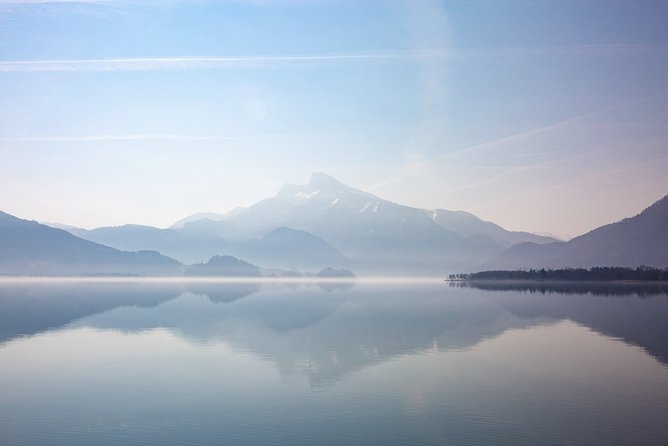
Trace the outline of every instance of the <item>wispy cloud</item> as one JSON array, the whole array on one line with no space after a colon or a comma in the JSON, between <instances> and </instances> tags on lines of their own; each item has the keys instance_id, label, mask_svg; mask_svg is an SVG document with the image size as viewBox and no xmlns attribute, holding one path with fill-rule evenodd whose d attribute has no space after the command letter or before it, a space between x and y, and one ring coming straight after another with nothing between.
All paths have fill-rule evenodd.
<instances>
[{"instance_id":1,"label":"wispy cloud","mask_svg":"<svg viewBox=\"0 0 668 446\"><path fill-rule=\"evenodd\" d=\"M230 3L245 4L253 6L279 6L302 5L309 5L335 2L341 0L171 0L169 3L179 2L184 3L200 3L208 1L214 3ZM129 5L137 0L0 0L0 4L15 5L46 4L110 4L114 3L119 4L127 4ZM142 0L143 3L151 3L155 4L168 3L164 0Z\"/></svg>"},{"instance_id":2,"label":"wispy cloud","mask_svg":"<svg viewBox=\"0 0 668 446\"><path fill-rule=\"evenodd\" d=\"M48 136L8 137L0 137L0 141L7 142L91 142L114 141L243 141L261 139L270 139L280 137L294 137L307 136L303 133L285 133L281 134L268 134L229 136L221 135L194 135L172 134L118 134L96 135Z\"/></svg>"},{"instance_id":3,"label":"wispy cloud","mask_svg":"<svg viewBox=\"0 0 668 446\"><path fill-rule=\"evenodd\" d=\"M554 56L593 55L612 55L668 53L668 44L577 44L575 45L533 46L511 47L479 47L457 48L451 50L450 55L462 57L476 57L480 58L491 57L538 56Z\"/></svg>"},{"instance_id":4,"label":"wispy cloud","mask_svg":"<svg viewBox=\"0 0 668 446\"><path fill-rule=\"evenodd\" d=\"M436 48L417 50L338 54L251 56L228 57L214 56L153 57L118 58L27 60L0 61L0 72L68 72L91 71L134 71L196 69L261 69L303 67L326 63L387 61L428 61L464 58L482 58L573 55L668 54L668 45L661 44L651 45L613 44L615 45L585 45L538 47L516 47L452 48L448 49ZM10 2L7 0L0 0L0 4ZM26 0L32 2L38 3L42 0ZM90 3L98 3L94 0L86 0ZM66 4L65 0L59 1Z\"/></svg>"},{"instance_id":5,"label":"wispy cloud","mask_svg":"<svg viewBox=\"0 0 668 446\"><path fill-rule=\"evenodd\" d=\"M84 59L58 60L34 60L0 61L0 72L52 72L105 71L134 71L184 69L242 69L285 68L297 66L309 66L322 63L341 62L397 61L442 57L444 52L437 50L425 50L422 51L384 52L357 54L336 54L281 56L216 57L170 57L156 58L152 57L136 58Z\"/></svg>"},{"instance_id":6,"label":"wispy cloud","mask_svg":"<svg viewBox=\"0 0 668 446\"><path fill-rule=\"evenodd\" d=\"M0 0L0 4L13 4L17 5L26 4L56 4L61 3L66 4L83 3L87 4L104 3L129 3L133 0ZM272 6L285 4L286 5L297 4L324 3L328 1L336 1L334 0L208 0L213 1L231 3L242 3L261 6L261 5ZM177 0L183 3L189 2L193 3L203 1L201 0ZM164 0L143 0L147 2L159 3Z\"/></svg>"},{"instance_id":7,"label":"wispy cloud","mask_svg":"<svg viewBox=\"0 0 668 446\"><path fill-rule=\"evenodd\" d=\"M441 156L442 159L468 152L493 148L499 145L532 137L536 135L566 127L593 117L639 104L668 96L668 92L655 95L649 96L617 104L607 107L585 113L573 116L542 126L527 130L522 132L466 147L456 151L450 152Z\"/></svg>"},{"instance_id":8,"label":"wispy cloud","mask_svg":"<svg viewBox=\"0 0 668 446\"><path fill-rule=\"evenodd\" d=\"M668 93L662 93L620 103L607 107L569 117L552 123L481 143L465 147L442 155L424 164L429 170L449 159L462 156L466 159L477 151L497 150L501 147L514 147L506 144L525 140L549 132L563 130L588 119L611 112L647 102L668 97ZM489 181L495 180L510 173L516 173L522 170L534 169L538 167L544 167L546 162L540 161L532 162L528 160L528 164L520 167L514 166L511 170L505 171L483 184L477 184L472 187L490 184ZM553 151L549 152L535 152L519 155L561 155L552 160L547 161L548 163L561 162L570 159L571 155L566 154L562 151ZM405 173L374 185L368 189L375 190L406 180L410 175ZM471 170L471 165L467 165L466 169Z\"/></svg>"},{"instance_id":9,"label":"wispy cloud","mask_svg":"<svg viewBox=\"0 0 668 446\"><path fill-rule=\"evenodd\" d=\"M94 4L99 3L99 4L106 3L118 2L118 0L0 0L0 5L3 4L19 5L26 4L26 5L33 4L48 4L61 3L65 4L84 3Z\"/></svg>"}]
</instances>

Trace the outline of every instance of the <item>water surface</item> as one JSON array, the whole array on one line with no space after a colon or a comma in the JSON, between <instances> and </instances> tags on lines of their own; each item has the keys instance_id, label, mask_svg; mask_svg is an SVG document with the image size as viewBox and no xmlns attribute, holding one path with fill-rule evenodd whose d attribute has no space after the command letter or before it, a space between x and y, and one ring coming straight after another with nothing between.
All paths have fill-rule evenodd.
<instances>
[{"instance_id":1,"label":"water surface","mask_svg":"<svg viewBox=\"0 0 668 446\"><path fill-rule=\"evenodd\" d=\"M216 445L221 444L500 445L666 445L668 441L668 300L662 290L645 292L634 288L593 290L452 287L445 284L327 284L99 283L0 284L0 431L3 445L164 444Z\"/></svg>"}]
</instances>

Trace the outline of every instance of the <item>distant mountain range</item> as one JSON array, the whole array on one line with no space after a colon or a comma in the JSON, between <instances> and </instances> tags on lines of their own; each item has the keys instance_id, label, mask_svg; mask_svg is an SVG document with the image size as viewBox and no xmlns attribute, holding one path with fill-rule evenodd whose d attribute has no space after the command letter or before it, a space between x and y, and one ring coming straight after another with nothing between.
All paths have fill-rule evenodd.
<instances>
[{"instance_id":1,"label":"distant mountain range","mask_svg":"<svg viewBox=\"0 0 668 446\"><path fill-rule=\"evenodd\" d=\"M668 195L655 203L636 216L603 226L566 242L539 245L534 243L521 243L513 246L500 255L484 265L482 269L513 269L577 267L586 268L599 266L637 267L643 265L661 268L668 267Z\"/></svg>"},{"instance_id":2,"label":"distant mountain range","mask_svg":"<svg viewBox=\"0 0 668 446\"><path fill-rule=\"evenodd\" d=\"M186 269L185 274L191 276L216 276L239 277L261 277L261 269L258 267L249 263L230 256L213 256L208 262L192 265Z\"/></svg>"},{"instance_id":3,"label":"distant mountain range","mask_svg":"<svg viewBox=\"0 0 668 446\"><path fill-rule=\"evenodd\" d=\"M308 184L302 186L287 184L275 195L246 208L237 208L227 214L199 213L185 218L166 229L136 225L97 228L90 230L59 226L75 235L91 241L124 250L155 250L187 264L204 262L216 255L231 255L259 265L283 269L316 270L328 267L348 268L365 273L438 274L455 269L463 269L482 263L499 254L506 248L518 242L551 243L554 239L523 232L512 232L463 211L425 210L400 205L345 185L325 174L315 173Z\"/></svg>"},{"instance_id":4,"label":"distant mountain range","mask_svg":"<svg viewBox=\"0 0 668 446\"><path fill-rule=\"evenodd\" d=\"M149 249L157 251L174 258L186 264L203 262L216 255L229 253L231 244L226 240L218 236L201 232L185 231L174 229L161 229L149 226L129 224L115 227L102 227L89 230L67 227L62 228L79 237L98 243L124 250L132 251Z\"/></svg>"},{"instance_id":5,"label":"distant mountain range","mask_svg":"<svg viewBox=\"0 0 668 446\"><path fill-rule=\"evenodd\" d=\"M482 220L470 213L463 211L451 211L440 209L426 212L436 223L446 229L467 237L485 237L494 241L500 245L508 247L518 243L527 242L532 242L538 244L544 244L556 242L555 238L518 231L509 231L494 223Z\"/></svg>"},{"instance_id":6,"label":"distant mountain range","mask_svg":"<svg viewBox=\"0 0 668 446\"><path fill-rule=\"evenodd\" d=\"M324 240L308 232L284 227L278 227L260 238L237 244L229 249L237 256L264 265L269 265L276 268L305 270L318 269L334 266L340 267L347 266L350 262L340 251Z\"/></svg>"},{"instance_id":7,"label":"distant mountain range","mask_svg":"<svg viewBox=\"0 0 668 446\"><path fill-rule=\"evenodd\" d=\"M467 272L485 269L551 268L606 266L668 266L668 198L664 198L637 216L595 230L567 242L525 232L513 232L463 211L427 210L400 205L345 185L327 175L315 173L307 185L284 185L277 194L246 208L238 208L226 214L196 214L185 218L166 229L136 225L100 228L88 230L59 225L63 230L24 220L0 212L0 273L77 274L110 274L170 275L187 270L184 265L205 264L216 256L231 256L261 267L314 272L328 267L349 269L362 274L440 275L452 272Z\"/></svg>"},{"instance_id":8,"label":"distant mountain range","mask_svg":"<svg viewBox=\"0 0 668 446\"><path fill-rule=\"evenodd\" d=\"M88 230L69 227L64 227L71 233L82 238L119 249L134 251L148 249L158 251L187 264L204 262L214 256L224 254L235 256L262 265L267 265L276 268L305 270L325 268L329 266L344 267L351 262L335 248L325 241L308 232L284 227L278 227L256 239L244 240L228 240L211 232L194 229L190 226L186 229L177 229L173 228L163 229L148 226L134 225L125 225L117 227L105 227Z\"/></svg>"},{"instance_id":9,"label":"distant mountain range","mask_svg":"<svg viewBox=\"0 0 668 446\"><path fill-rule=\"evenodd\" d=\"M31 221L20 219L0 211L0 273L6 274L65 275L112 274L163 275L180 275L182 265L177 261L154 251L126 252L76 237L68 232Z\"/></svg>"},{"instance_id":10,"label":"distant mountain range","mask_svg":"<svg viewBox=\"0 0 668 446\"><path fill-rule=\"evenodd\" d=\"M542 243L554 242L555 239L527 233L507 231L495 224L483 221L469 213L440 210L432 211L400 205L345 185L325 174L315 173L307 185L284 185L276 195L246 208L238 208L226 215L199 219L194 216L183 219L172 227L182 231L240 241L261 238L279 226L307 232L325 241L342 253L354 270L369 273L424 274L440 274L451 269L465 269L488 260L516 242L527 241ZM290 243L291 250L311 251L300 247L299 243ZM257 256L258 261L267 257Z\"/></svg>"},{"instance_id":11,"label":"distant mountain range","mask_svg":"<svg viewBox=\"0 0 668 446\"><path fill-rule=\"evenodd\" d=\"M188 266L174 259L150 250L124 251L78 237L69 232L32 221L25 220L0 212L0 275L66 275L70 276L91 275L177 276L183 274L190 276L229 276L256 277L264 275L281 276L294 274L276 268L280 265L311 258L310 264L345 264L345 258L327 243L305 232L284 228L278 228L260 239L237 245L233 245L236 251L243 250L247 258L274 256L276 261L271 269L265 269L228 255L214 255L207 261ZM153 243L160 242L166 247L173 246L194 249L207 247L206 242L210 241L209 250L225 250L228 245L223 241L213 236L199 235L135 225L129 225L118 228L103 228L87 231L69 227L71 232L91 234L131 249L139 245L142 238ZM289 249L292 244L298 245L297 249ZM310 272L316 275L317 268ZM301 252L299 247L307 251Z\"/></svg>"},{"instance_id":12,"label":"distant mountain range","mask_svg":"<svg viewBox=\"0 0 668 446\"><path fill-rule=\"evenodd\" d=\"M217 221L221 220L225 218L225 214L211 213L202 212L193 214L174 223L169 229L181 229L185 224L196 221L203 220L208 220Z\"/></svg>"}]
</instances>

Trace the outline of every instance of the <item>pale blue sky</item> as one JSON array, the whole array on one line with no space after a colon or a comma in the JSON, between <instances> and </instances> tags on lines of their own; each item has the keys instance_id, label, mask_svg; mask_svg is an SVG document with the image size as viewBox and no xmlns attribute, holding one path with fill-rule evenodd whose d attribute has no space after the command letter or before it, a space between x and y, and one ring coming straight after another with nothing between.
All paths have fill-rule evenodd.
<instances>
[{"instance_id":1,"label":"pale blue sky","mask_svg":"<svg viewBox=\"0 0 668 446\"><path fill-rule=\"evenodd\" d=\"M305 183L313 170L329 173L342 181L400 203L422 207L467 210L510 228L570 236L639 211L668 192L668 4L663 1L602 0L406 1L192 0L94 1L0 0L0 209L21 217L90 227L131 222L163 226L196 211L222 212L272 195L284 182Z\"/></svg>"}]
</instances>

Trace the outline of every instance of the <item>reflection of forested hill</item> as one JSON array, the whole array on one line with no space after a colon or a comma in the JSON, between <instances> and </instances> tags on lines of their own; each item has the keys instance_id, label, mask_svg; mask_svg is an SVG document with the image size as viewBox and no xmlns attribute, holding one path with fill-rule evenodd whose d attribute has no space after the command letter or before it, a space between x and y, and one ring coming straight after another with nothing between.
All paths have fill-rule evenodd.
<instances>
[{"instance_id":1,"label":"reflection of forested hill","mask_svg":"<svg viewBox=\"0 0 668 446\"><path fill-rule=\"evenodd\" d=\"M579 295L586 294L597 296L640 296L644 297L668 295L668 284L664 283L640 282L571 282L549 281L506 281L486 280L482 281L458 282L450 282L451 287L469 287L482 290L497 291L519 291L546 294L554 293L561 294L575 294Z\"/></svg>"},{"instance_id":2,"label":"reflection of forested hill","mask_svg":"<svg viewBox=\"0 0 668 446\"><path fill-rule=\"evenodd\" d=\"M193 293L207 296L213 303L227 303L240 299L257 292L261 289L259 283L230 283L223 286L215 283L185 283L185 290Z\"/></svg>"},{"instance_id":3,"label":"reflection of forested hill","mask_svg":"<svg viewBox=\"0 0 668 446\"><path fill-rule=\"evenodd\" d=\"M515 314L532 319L538 315L556 319L569 319L605 335L621 339L628 343L642 347L649 353L668 365L668 290L665 284L639 283L634 284L588 283L539 283L533 282L521 283L493 282L471 282L472 287L496 292L489 294L490 298L494 298Z\"/></svg>"}]
</instances>

